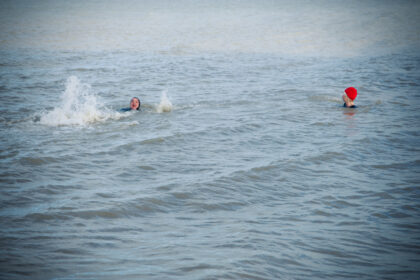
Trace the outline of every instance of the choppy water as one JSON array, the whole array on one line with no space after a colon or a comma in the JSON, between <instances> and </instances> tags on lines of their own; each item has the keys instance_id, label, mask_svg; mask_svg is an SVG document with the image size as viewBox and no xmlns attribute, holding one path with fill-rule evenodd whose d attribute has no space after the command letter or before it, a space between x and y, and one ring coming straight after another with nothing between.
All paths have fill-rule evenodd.
<instances>
[{"instance_id":1,"label":"choppy water","mask_svg":"<svg viewBox=\"0 0 420 280\"><path fill-rule=\"evenodd\" d=\"M420 162L419 133L420 101L419 4L414 2L302 1L293 4L281 1L152 2L147 1L99 2L19 2L1 3L0 84L0 279L409 279L418 279L420 275ZM347 86L355 86L359 91L356 110L342 108L341 94ZM121 113L117 110L127 106L132 95L142 99L142 112Z\"/></svg>"}]
</instances>

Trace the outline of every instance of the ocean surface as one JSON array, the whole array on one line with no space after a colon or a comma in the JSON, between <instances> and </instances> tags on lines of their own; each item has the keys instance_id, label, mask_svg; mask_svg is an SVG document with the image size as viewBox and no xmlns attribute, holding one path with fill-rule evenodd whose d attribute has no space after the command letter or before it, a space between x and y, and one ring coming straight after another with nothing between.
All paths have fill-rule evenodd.
<instances>
[{"instance_id":1,"label":"ocean surface","mask_svg":"<svg viewBox=\"0 0 420 280\"><path fill-rule=\"evenodd\" d=\"M0 279L405 279L420 279L420 2L416 1L131 1L19 1L0 1ZM349 85L358 88L357 109L343 109L341 96ZM139 97L142 103L140 112L121 112L133 96Z\"/></svg>"}]
</instances>

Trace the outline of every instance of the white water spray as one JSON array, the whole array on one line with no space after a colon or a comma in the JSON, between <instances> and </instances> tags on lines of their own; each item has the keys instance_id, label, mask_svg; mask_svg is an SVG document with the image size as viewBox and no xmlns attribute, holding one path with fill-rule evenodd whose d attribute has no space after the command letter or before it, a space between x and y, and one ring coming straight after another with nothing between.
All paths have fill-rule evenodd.
<instances>
[{"instance_id":1,"label":"white water spray","mask_svg":"<svg viewBox=\"0 0 420 280\"><path fill-rule=\"evenodd\" d=\"M160 102L156 109L157 112L159 113L168 112L172 111L172 107L173 107L171 102L167 96L167 92L165 91L162 92L162 93Z\"/></svg>"},{"instance_id":2,"label":"white water spray","mask_svg":"<svg viewBox=\"0 0 420 280\"><path fill-rule=\"evenodd\" d=\"M83 83L75 76L72 76L67 79L65 90L61 97L61 104L53 110L41 116L40 121L43 124L52 126L69 125L85 125L100 121L104 121L109 118L118 118L119 113L112 113L102 106L102 105L98 100L96 95L91 89L90 85Z\"/></svg>"}]
</instances>

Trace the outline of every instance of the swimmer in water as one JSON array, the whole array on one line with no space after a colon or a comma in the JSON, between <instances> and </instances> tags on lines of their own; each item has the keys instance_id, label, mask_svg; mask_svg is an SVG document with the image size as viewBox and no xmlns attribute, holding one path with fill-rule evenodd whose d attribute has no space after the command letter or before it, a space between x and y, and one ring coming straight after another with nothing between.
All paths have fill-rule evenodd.
<instances>
[{"instance_id":1,"label":"swimmer in water","mask_svg":"<svg viewBox=\"0 0 420 280\"><path fill-rule=\"evenodd\" d=\"M136 97L133 97L130 102L130 107L128 108L123 108L119 111L127 112L125 111L138 110L139 110L141 105L140 99Z\"/></svg>"},{"instance_id":2,"label":"swimmer in water","mask_svg":"<svg viewBox=\"0 0 420 280\"><path fill-rule=\"evenodd\" d=\"M354 103L355 98L356 100L357 95L357 91L354 87L350 87L346 89L345 90L345 94L342 95L342 98L345 103L344 103L343 107L350 108L357 108L357 107Z\"/></svg>"}]
</instances>

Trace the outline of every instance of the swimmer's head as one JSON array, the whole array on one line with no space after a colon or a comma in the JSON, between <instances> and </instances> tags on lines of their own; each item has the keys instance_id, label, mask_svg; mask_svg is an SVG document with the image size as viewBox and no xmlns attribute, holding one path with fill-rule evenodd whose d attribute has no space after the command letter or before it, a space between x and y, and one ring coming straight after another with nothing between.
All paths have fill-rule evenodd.
<instances>
[{"instance_id":1,"label":"swimmer's head","mask_svg":"<svg viewBox=\"0 0 420 280\"><path fill-rule=\"evenodd\" d=\"M140 99L136 97L133 97L130 102L130 106L131 110L139 110L141 105Z\"/></svg>"},{"instance_id":2,"label":"swimmer's head","mask_svg":"<svg viewBox=\"0 0 420 280\"><path fill-rule=\"evenodd\" d=\"M352 87L348 87L350 88L345 89L345 92L348 98L352 100L352 101L356 99L357 95L357 91L356 88Z\"/></svg>"}]
</instances>

